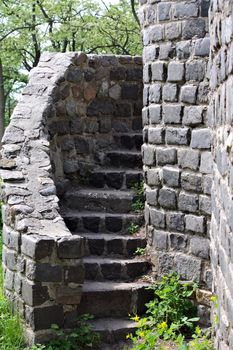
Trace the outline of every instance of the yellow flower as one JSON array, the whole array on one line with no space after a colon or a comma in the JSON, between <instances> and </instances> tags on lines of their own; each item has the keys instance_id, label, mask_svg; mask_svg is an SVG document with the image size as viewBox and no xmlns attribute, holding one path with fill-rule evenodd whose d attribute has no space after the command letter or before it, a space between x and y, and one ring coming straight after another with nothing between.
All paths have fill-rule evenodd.
<instances>
[{"instance_id":1,"label":"yellow flower","mask_svg":"<svg viewBox=\"0 0 233 350\"><path fill-rule=\"evenodd\" d=\"M165 332L163 331L167 330L168 326L166 322L164 320L162 323L158 324L158 328L162 331Z\"/></svg>"},{"instance_id":2,"label":"yellow flower","mask_svg":"<svg viewBox=\"0 0 233 350\"><path fill-rule=\"evenodd\" d=\"M138 315L134 315L136 316L132 317L132 320L136 321L134 322L139 322L140 318Z\"/></svg>"},{"instance_id":3,"label":"yellow flower","mask_svg":"<svg viewBox=\"0 0 233 350\"><path fill-rule=\"evenodd\" d=\"M141 331L140 333L139 331L139 335L142 339L145 335L145 333Z\"/></svg>"},{"instance_id":4,"label":"yellow flower","mask_svg":"<svg viewBox=\"0 0 233 350\"><path fill-rule=\"evenodd\" d=\"M130 333L126 335L126 339L131 339L132 333L131 335Z\"/></svg>"}]
</instances>

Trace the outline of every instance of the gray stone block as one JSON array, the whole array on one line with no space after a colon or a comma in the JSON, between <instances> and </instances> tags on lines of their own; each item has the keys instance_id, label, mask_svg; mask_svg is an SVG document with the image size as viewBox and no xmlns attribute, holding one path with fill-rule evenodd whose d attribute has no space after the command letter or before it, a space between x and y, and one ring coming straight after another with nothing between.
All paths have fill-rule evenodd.
<instances>
[{"instance_id":1,"label":"gray stone block","mask_svg":"<svg viewBox=\"0 0 233 350\"><path fill-rule=\"evenodd\" d=\"M186 125L194 126L195 125L201 124L203 120L203 108L200 106L191 106L189 107L185 107L184 109L183 124Z\"/></svg>"},{"instance_id":2,"label":"gray stone block","mask_svg":"<svg viewBox=\"0 0 233 350\"><path fill-rule=\"evenodd\" d=\"M181 87L181 102L187 103L190 104L194 104L196 103L197 87L198 86L192 85L185 85Z\"/></svg>"},{"instance_id":3,"label":"gray stone block","mask_svg":"<svg viewBox=\"0 0 233 350\"><path fill-rule=\"evenodd\" d=\"M174 62L169 63L168 68L168 81L173 82L179 82L183 81L184 75L184 63L182 63L174 61Z\"/></svg>"},{"instance_id":4,"label":"gray stone block","mask_svg":"<svg viewBox=\"0 0 233 350\"><path fill-rule=\"evenodd\" d=\"M177 200L176 191L175 191L171 189L166 188L162 188L159 192L159 196L158 201L161 207L168 209L176 209L177 207Z\"/></svg>"},{"instance_id":5,"label":"gray stone block","mask_svg":"<svg viewBox=\"0 0 233 350\"><path fill-rule=\"evenodd\" d=\"M167 228L172 231L184 231L185 225L184 216L185 215L180 213L174 212L168 212L166 215L166 220Z\"/></svg>"},{"instance_id":6,"label":"gray stone block","mask_svg":"<svg viewBox=\"0 0 233 350\"><path fill-rule=\"evenodd\" d=\"M174 17L178 19L189 18L198 16L198 6L196 2L192 3L187 2L183 1L184 2L174 3Z\"/></svg>"},{"instance_id":7,"label":"gray stone block","mask_svg":"<svg viewBox=\"0 0 233 350\"><path fill-rule=\"evenodd\" d=\"M35 281L42 282L61 282L62 280L62 266L60 265L52 265L48 263L37 263L35 266L35 268L33 278Z\"/></svg>"},{"instance_id":8,"label":"gray stone block","mask_svg":"<svg viewBox=\"0 0 233 350\"><path fill-rule=\"evenodd\" d=\"M166 186L171 187L179 187L180 185L180 170L176 168L172 167L163 167L163 181Z\"/></svg>"},{"instance_id":9,"label":"gray stone block","mask_svg":"<svg viewBox=\"0 0 233 350\"><path fill-rule=\"evenodd\" d=\"M177 271L181 278L187 281L194 281L198 282L200 281L201 269L201 260L197 258L189 256L182 254L177 254L175 258L176 268L177 266Z\"/></svg>"},{"instance_id":10,"label":"gray stone block","mask_svg":"<svg viewBox=\"0 0 233 350\"><path fill-rule=\"evenodd\" d=\"M36 260L40 260L46 257L50 257L52 254L53 250L55 246L55 242L54 240L50 238L45 236L41 237L34 235L22 235L22 243L21 247L22 253Z\"/></svg>"},{"instance_id":11,"label":"gray stone block","mask_svg":"<svg viewBox=\"0 0 233 350\"><path fill-rule=\"evenodd\" d=\"M184 192L180 192L178 203L179 210L183 211L184 212L189 212L194 213L198 211L198 203L199 203L198 199L198 195L194 194L189 194Z\"/></svg>"},{"instance_id":12,"label":"gray stone block","mask_svg":"<svg viewBox=\"0 0 233 350\"><path fill-rule=\"evenodd\" d=\"M211 152L202 152L201 156L201 160L200 169L201 173L210 174L212 173L212 164L213 162Z\"/></svg>"},{"instance_id":13,"label":"gray stone block","mask_svg":"<svg viewBox=\"0 0 233 350\"><path fill-rule=\"evenodd\" d=\"M165 123L174 124L179 124L181 121L181 116L183 108L181 105L176 105L173 104L169 105L164 105L163 108L163 119Z\"/></svg>"},{"instance_id":14,"label":"gray stone block","mask_svg":"<svg viewBox=\"0 0 233 350\"><path fill-rule=\"evenodd\" d=\"M46 286L42 286L39 284L34 284L24 279L22 283L22 297L25 303L30 306L36 306L40 305L49 300L49 296L48 291Z\"/></svg>"},{"instance_id":15,"label":"gray stone block","mask_svg":"<svg viewBox=\"0 0 233 350\"><path fill-rule=\"evenodd\" d=\"M175 164L177 159L177 152L175 148L167 148L165 149L156 149L156 155L157 163L158 165Z\"/></svg>"},{"instance_id":16,"label":"gray stone block","mask_svg":"<svg viewBox=\"0 0 233 350\"><path fill-rule=\"evenodd\" d=\"M195 49L194 54L197 56L203 57L207 57L209 56L210 48L210 39L209 37L205 37L207 38L199 39L197 40L195 44Z\"/></svg>"},{"instance_id":17,"label":"gray stone block","mask_svg":"<svg viewBox=\"0 0 233 350\"><path fill-rule=\"evenodd\" d=\"M157 250L165 250L167 249L168 241L168 235L167 233L162 231L154 230L153 233L153 247Z\"/></svg>"},{"instance_id":18,"label":"gray stone block","mask_svg":"<svg viewBox=\"0 0 233 350\"><path fill-rule=\"evenodd\" d=\"M155 169L151 168L153 169L148 169L146 172L147 184L151 186L159 186L160 184L160 180L159 169Z\"/></svg>"},{"instance_id":19,"label":"gray stone block","mask_svg":"<svg viewBox=\"0 0 233 350\"><path fill-rule=\"evenodd\" d=\"M166 83L163 88L163 100L167 102L176 102L177 100L177 96L178 92L177 85L175 84L170 83Z\"/></svg>"},{"instance_id":20,"label":"gray stone block","mask_svg":"<svg viewBox=\"0 0 233 350\"><path fill-rule=\"evenodd\" d=\"M212 211L212 209L211 198L209 196L201 195L200 194L199 201L199 207L201 212L206 215L211 215Z\"/></svg>"},{"instance_id":21,"label":"gray stone block","mask_svg":"<svg viewBox=\"0 0 233 350\"><path fill-rule=\"evenodd\" d=\"M145 165L154 165L155 163L155 150L153 146L144 144L142 147L142 153L143 161Z\"/></svg>"},{"instance_id":22,"label":"gray stone block","mask_svg":"<svg viewBox=\"0 0 233 350\"><path fill-rule=\"evenodd\" d=\"M181 23L177 22L170 22L172 23L167 23L165 26L165 38L168 40L166 41L177 39L181 37L182 27L181 28Z\"/></svg>"},{"instance_id":23,"label":"gray stone block","mask_svg":"<svg viewBox=\"0 0 233 350\"><path fill-rule=\"evenodd\" d=\"M159 59L162 60L168 60L171 54L174 49L173 50L172 43L170 42L166 43L160 45L159 55Z\"/></svg>"},{"instance_id":24,"label":"gray stone block","mask_svg":"<svg viewBox=\"0 0 233 350\"><path fill-rule=\"evenodd\" d=\"M84 254L84 241L82 237L76 237L70 236L72 237L65 237L58 240L57 245L57 253L59 258L64 259L72 259L81 258Z\"/></svg>"},{"instance_id":25,"label":"gray stone block","mask_svg":"<svg viewBox=\"0 0 233 350\"><path fill-rule=\"evenodd\" d=\"M180 145L188 145L190 141L190 129L185 127L183 128L179 128L167 127L166 130L166 134L165 139L167 144Z\"/></svg>"},{"instance_id":26,"label":"gray stone block","mask_svg":"<svg viewBox=\"0 0 233 350\"><path fill-rule=\"evenodd\" d=\"M211 134L209 129L205 128L201 129L193 130L192 133L191 142L191 146L192 148L205 149L209 149L211 145Z\"/></svg>"},{"instance_id":27,"label":"gray stone block","mask_svg":"<svg viewBox=\"0 0 233 350\"><path fill-rule=\"evenodd\" d=\"M151 65L149 64L145 64L143 68L143 82L145 83L149 83L151 78Z\"/></svg>"},{"instance_id":28,"label":"gray stone block","mask_svg":"<svg viewBox=\"0 0 233 350\"><path fill-rule=\"evenodd\" d=\"M186 172L182 172L181 177L181 186L184 190L198 192L202 192L202 175L195 173Z\"/></svg>"},{"instance_id":29,"label":"gray stone block","mask_svg":"<svg viewBox=\"0 0 233 350\"><path fill-rule=\"evenodd\" d=\"M152 144L163 144L164 142L164 129L159 127L155 128L150 127L148 130L148 142Z\"/></svg>"},{"instance_id":30,"label":"gray stone block","mask_svg":"<svg viewBox=\"0 0 233 350\"><path fill-rule=\"evenodd\" d=\"M171 3L167 2L163 3L159 3L157 9L158 13L158 17L159 21L165 21L170 19Z\"/></svg>"},{"instance_id":31,"label":"gray stone block","mask_svg":"<svg viewBox=\"0 0 233 350\"><path fill-rule=\"evenodd\" d=\"M149 106L149 116L150 124L159 124L161 121L161 105L157 105L151 104L153 105Z\"/></svg>"},{"instance_id":32,"label":"gray stone block","mask_svg":"<svg viewBox=\"0 0 233 350\"><path fill-rule=\"evenodd\" d=\"M204 259L209 259L209 253L210 249L209 244L209 239L207 239L199 237L192 237L190 241L190 249L192 254Z\"/></svg>"},{"instance_id":33,"label":"gray stone block","mask_svg":"<svg viewBox=\"0 0 233 350\"><path fill-rule=\"evenodd\" d=\"M211 194L212 182L212 176L209 176L207 175L203 177L203 190L205 194Z\"/></svg>"},{"instance_id":34,"label":"gray stone block","mask_svg":"<svg viewBox=\"0 0 233 350\"><path fill-rule=\"evenodd\" d=\"M154 84L150 86L149 91L149 101L155 103L159 103L161 98L161 85L159 84Z\"/></svg>"},{"instance_id":35,"label":"gray stone block","mask_svg":"<svg viewBox=\"0 0 233 350\"><path fill-rule=\"evenodd\" d=\"M186 230L195 233L205 233L205 220L204 216L187 215L186 214L185 219Z\"/></svg>"},{"instance_id":36,"label":"gray stone block","mask_svg":"<svg viewBox=\"0 0 233 350\"><path fill-rule=\"evenodd\" d=\"M162 40L163 40L164 37L163 32L163 26L159 24L155 25L154 25L149 28L149 42L152 43L156 43Z\"/></svg>"},{"instance_id":37,"label":"gray stone block","mask_svg":"<svg viewBox=\"0 0 233 350\"><path fill-rule=\"evenodd\" d=\"M191 41L189 40L185 40L187 41L179 41L176 45L176 52L177 58L181 60L182 59L188 59L190 56L192 50L191 49Z\"/></svg>"},{"instance_id":38,"label":"gray stone block","mask_svg":"<svg viewBox=\"0 0 233 350\"><path fill-rule=\"evenodd\" d=\"M200 81L204 80L205 75L206 71L206 65L205 61L198 59L200 60L196 60L188 61L186 64L186 80L189 81Z\"/></svg>"},{"instance_id":39,"label":"gray stone block","mask_svg":"<svg viewBox=\"0 0 233 350\"><path fill-rule=\"evenodd\" d=\"M200 154L198 150L180 149L182 150L178 150L178 165L183 168L185 169L186 168L193 170L197 170L199 166L200 158Z\"/></svg>"},{"instance_id":40,"label":"gray stone block","mask_svg":"<svg viewBox=\"0 0 233 350\"><path fill-rule=\"evenodd\" d=\"M166 70L165 68L165 64L162 62L155 62L151 64L152 80L155 81L164 81L165 77Z\"/></svg>"},{"instance_id":41,"label":"gray stone block","mask_svg":"<svg viewBox=\"0 0 233 350\"><path fill-rule=\"evenodd\" d=\"M202 38L205 36L206 32L206 23L204 19L200 18L196 19L190 19L185 21L182 28L182 38L186 40L188 39L192 39L195 36L199 37L197 38Z\"/></svg>"},{"instance_id":42,"label":"gray stone block","mask_svg":"<svg viewBox=\"0 0 233 350\"><path fill-rule=\"evenodd\" d=\"M182 234L172 233L169 236L169 238L170 248L176 251L185 251L185 250L187 246L188 239L186 235Z\"/></svg>"},{"instance_id":43,"label":"gray stone block","mask_svg":"<svg viewBox=\"0 0 233 350\"><path fill-rule=\"evenodd\" d=\"M160 211L156 209L152 208L149 209L150 215L150 224L154 226L154 227L161 228L165 228L165 215L163 211Z\"/></svg>"},{"instance_id":44,"label":"gray stone block","mask_svg":"<svg viewBox=\"0 0 233 350\"><path fill-rule=\"evenodd\" d=\"M153 206L157 206L158 202L158 190L156 189L148 189L150 188L146 189L146 200L148 204Z\"/></svg>"}]
</instances>

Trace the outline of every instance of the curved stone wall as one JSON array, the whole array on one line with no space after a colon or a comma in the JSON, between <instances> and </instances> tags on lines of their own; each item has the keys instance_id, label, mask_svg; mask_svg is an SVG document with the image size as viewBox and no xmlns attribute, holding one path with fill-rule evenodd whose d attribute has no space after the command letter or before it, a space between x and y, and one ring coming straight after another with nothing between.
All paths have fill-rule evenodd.
<instances>
[{"instance_id":1,"label":"curved stone wall","mask_svg":"<svg viewBox=\"0 0 233 350\"><path fill-rule=\"evenodd\" d=\"M211 155L210 151L211 141L210 131L207 127L208 82L205 78L206 74L209 52L208 21L208 11L209 1L150 1L142 0L140 11L144 48L143 56L144 64L144 107L142 113L144 128L145 142L143 146L143 157L146 186L146 210L145 214L148 240L157 275L161 275L175 269L184 280L197 280L203 289L211 289L212 282L209 257L209 227L211 211L211 203L210 199L212 176ZM199 310L202 322L207 321L204 307L200 306ZM205 305L206 301L201 291L198 300Z\"/></svg>"}]
</instances>

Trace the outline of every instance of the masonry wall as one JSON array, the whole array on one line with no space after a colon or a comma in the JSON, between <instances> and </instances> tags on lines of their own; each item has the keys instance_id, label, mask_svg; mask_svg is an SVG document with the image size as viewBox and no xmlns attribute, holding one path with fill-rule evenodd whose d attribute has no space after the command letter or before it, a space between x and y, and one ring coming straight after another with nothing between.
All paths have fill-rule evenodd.
<instances>
[{"instance_id":1,"label":"masonry wall","mask_svg":"<svg viewBox=\"0 0 233 350\"><path fill-rule=\"evenodd\" d=\"M208 81L205 79L209 53L208 18L209 1L151 1L141 0L140 16L142 28L144 48L143 54L144 66L143 120L144 130L143 160L146 185L146 207L145 214L148 242L151 247L151 253L154 264L155 274L161 275L175 269L184 280L196 280L203 289L211 289L212 280L209 257L209 227L211 211L211 202L210 198L212 177L211 155L210 151L211 141L210 131L207 126ZM199 310L202 321L206 320L205 308L200 305ZM203 302L203 295L200 291L200 302Z\"/></svg>"},{"instance_id":2,"label":"masonry wall","mask_svg":"<svg viewBox=\"0 0 233 350\"><path fill-rule=\"evenodd\" d=\"M213 211L211 225L211 257L214 285L214 291L218 299L218 321L216 325L216 349L233 349L233 219L233 179L232 156L233 132L232 126L233 114L233 45L233 0L228 0L220 1L212 0L210 10L210 32L211 42L210 65L210 72L209 70L211 92L210 105L208 114L209 124L212 129L213 137L212 145L213 167L212 210Z\"/></svg>"}]
</instances>

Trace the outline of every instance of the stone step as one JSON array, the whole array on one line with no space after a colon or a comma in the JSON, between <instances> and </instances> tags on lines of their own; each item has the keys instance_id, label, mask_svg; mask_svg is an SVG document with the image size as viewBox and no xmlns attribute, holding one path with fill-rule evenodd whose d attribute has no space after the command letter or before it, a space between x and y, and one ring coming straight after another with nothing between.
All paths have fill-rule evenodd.
<instances>
[{"instance_id":1,"label":"stone step","mask_svg":"<svg viewBox=\"0 0 233 350\"><path fill-rule=\"evenodd\" d=\"M145 248L147 243L146 241L146 237L136 237L128 235L123 236L123 235L110 234L106 234L102 233L97 235L92 233L80 233L79 235L85 238L85 255L87 256L91 255L119 257L133 257L137 248Z\"/></svg>"},{"instance_id":2,"label":"stone step","mask_svg":"<svg viewBox=\"0 0 233 350\"><path fill-rule=\"evenodd\" d=\"M105 187L117 189L130 189L136 183L140 183L143 179L143 174L142 170L108 168L100 168L102 169L97 169L92 172L89 176L88 183L92 186L93 186L97 188L103 188Z\"/></svg>"},{"instance_id":3,"label":"stone step","mask_svg":"<svg viewBox=\"0 0 233 350\"><path fill-rule=\"evenodd\" d=\"M140 228L144 222L144 214L118 214L98 212L90 212L85 211L81 212L69 209L64 210L64 207L61 211L63 217L68 228L73 232L79 233L80 232L92 232L99 233L97 232L108 233L116 233L125 235L129 234L129 229L132 224L138 225Z\"/></svg>"},{"instance_id":4,"label":"stone step","mask_svg":"<svg viewBox=\"0 0 233 350\"><path fill-rule=\"evenodd\" d=\"M87 313L92 315L97 318L106 317L122 317L126 317L136 311L139 315L145 313L145 304L153 297L153 291L146 289L150 285L147 283L136 283L104 282L100 282L86 281L83 285L83 292L80 304L77 309L79 315L85 314Z\"/></svg>"},{"instance_id":5,"label":"stone step","mask_svg":"<svg viewBox=\"0 0 233 350\"><path fill-rule=\"evenodd\" d=\"M104 164L110 166L121 168L133 168L133 169L137 168L142 169L142 157L141 152L137 151L122 151L118 150L116 151L112 151L106 152L106 154L104 160Z\"/></svg>"},{"instance_id":6,"label":"stone step","mask_svg":"<svg viewBox=\"0 0 233 350\"><path fill-rule=\"evenodd\" d=\"M143 137L142 133L119 133L114 135L114 140L116 145L117 145L121 148L131 150L135 149L136 150L141 151L141 147L143 143Z\"/></svg>"},{"instance_id":7,"label":"stone step","mask_svg":"<svg viewBox=\"0 0 233 350\"><path fill-rule=\"evenodd\" d=\"M145 274L150 269L150 264L146 260L139 257L135 257L134 259L122 259L91 256L92 257L87 257L83 259L85 270L85 279L88 280L100 281L109 280L114 280L131 281L136 278Z\"/></svg>"},{"instance_id":8,"label":"stone step","mask_svg":"<svg viewBox=\"0 0 233 350\"><path fill-rule=\"evenodd\" d=\"M132 333L134 333L136 329L136 323L128 318L129 319L119 318L104 318L100 319L95 319L88 322L95 333L96 331L100 336L101 342L102 340L105 344L99 348L102 350L105 349L113 349L112 346L108 348L107 344L111 344L117 343L120 341L125 341L127 334ZM117 347L114 347L114 349L118 350L121 348ZM126 345L126 342L125 344L122 345ZM123 346L122 349L124 348Z\"/></svg>"},{"instance_id":9,"label":"stone step","mask_svg":"<svg viewBox=\"0 0 233 350\"><path fill-rule=\"evenodd\" d=\"M101 212L118 213L127 213L132 211L132 204L135 197L135 192L130 190L126 191L114 190L104 189L88 188L72 189L72 188L68 191L67 191L64 197L64 204L68 207L72 209Z\"/></svg>"}]
</instances>

